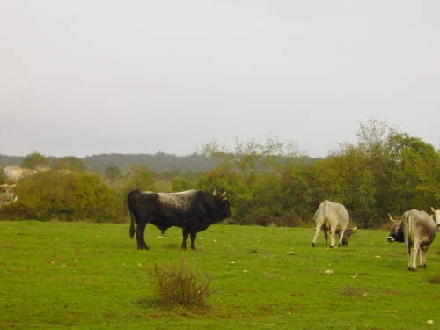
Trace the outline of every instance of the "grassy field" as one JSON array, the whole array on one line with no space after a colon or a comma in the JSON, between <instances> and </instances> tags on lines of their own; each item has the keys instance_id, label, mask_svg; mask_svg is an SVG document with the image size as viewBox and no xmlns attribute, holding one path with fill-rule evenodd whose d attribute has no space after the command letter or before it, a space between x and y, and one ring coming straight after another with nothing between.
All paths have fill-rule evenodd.
<instances>
[{"instance_id":1,"label":"grassy field","mask_svg":"<svg viewBox=\"0 0 440 330\"><path fill-rule=\"evenodd\" d=\"M134 240L128 239L128 225L79 223L11 222L0 222L0 329L39 329L43 328L98 329L356 329L440 329L440 284L430 283L431 279L440 277L440 239L434 242L428 254L428 268L412 272L408 272L406 252L403 244L386 242L387 231L360 230L351 238L349 247L329 249L325 247L323 235L319 236L317 248L309 246L314 232L311 228L284 228L247 226L213 225L196 240L197 251L180 251L181 234L179 228L171 228L163 238L155 227L147 227L147 243L151 246L151 251L136 251ZM208 307L203 309L167 308L158 306L153 293L155 284L151 271L155 265L178 264L185 263L212 277L210 288L214 291L208 300Z\"/></svg>"}]
</instances>

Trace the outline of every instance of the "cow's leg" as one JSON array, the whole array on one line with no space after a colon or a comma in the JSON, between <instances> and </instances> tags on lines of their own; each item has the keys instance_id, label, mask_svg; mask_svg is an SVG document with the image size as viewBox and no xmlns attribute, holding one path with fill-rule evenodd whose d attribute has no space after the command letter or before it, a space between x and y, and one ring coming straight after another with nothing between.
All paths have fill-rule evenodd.
<instances>
[{"instance_id":1,"label":"cow's leg","mask_svg":"<svg viewBox=\"0 0 440 330\"><path fill-rule=\"evenodd\" d=\"M181 248L185 250L187 249L187 240L189 233L187 229L182 229L182 235L183 239L182 241Z\"/></svg>"},{"instance_id":2,"label":"cow's leg","mask_svg":"<svg viewBox=\"0 0 440 330\"><path fill-rule=\"evenodd\" d=\"M409 243L407 243L407 250L408 266L408 270L412 270L411 267L411 255L412 251L411 247Z\"/></svg>"},{"instance_id":3,"label":"cow's leg","mask_svg":"<svg viewBox=\"0 0 440 330\"><path fill-rule=\"evenodd\" d=\"M340 236L339 242L339 246L342 246L343 236L344 238L344 233L346 229L342 229L339 234Z\"/></svg>"},{"instance_id":4,"label":"cow's leg","mask_svg":"<svg viewBox=\"0 0 440 330\"><path fill-rule=\"evenodd\" d=\"M416 263L417 253L420 248L420 244L416 239L412 245L412 247L410 243L408 246L408 255L409 259L408 268L409 270L414 271L416 270Z\"/></svg>"},{"instance_id":5,"label":"cow's leg","mask_svg":"<svg viewBox=\"0 0 440 330\"><path fill-rule=\"evenodd\" d=\"M322 225L317 225L316 228L314 236L312 240L312 247L315 247L316 245L316 241L319 235L320 230L321 226Z\"/></svg>"},{"instance_id":6,"label":"cow's leg","mask_svg":"<svg viewBox=\"0 0 440 330\"><path fill-rule=\"evenodd\" d=\"M137 248L140 250L149 250L149 248L146 244L146 243L144 239L144 232L146 225L147 224L140 224L136 226L136 232Z\"/></svg>"},{"instance_id":7,"label":"cow's leg","mask_svg":"<svg viewBox=\"0 0 440 330\"><path fill-rule=\"evenodd\" d=\"M331 226L330 242L330 247L333 248L335 244L335 238L336 226Z\"/></svg>"},{"instance_id":8,"label":"cow's leg","mask_svg":"<svg viewBox=\"0 0 440 330\"><path fill-rule=\"evenodd\" d=\"M424 246L420 247L420 266L421 268L425 268L427 267L426 262L426 255L429 248L429 246Z\"/></svg>"},{"instance_id":9,"label":"cow's leg","mask_svg":"<svg viewBox=\"0 0 440 330\"><path fill-rule=\"evenodd\" d=\"M191 244L190 246L192 250L196 250L195 243L196 236L197 232L194 231L190 233Z\"/></svg>"}]
</instances>

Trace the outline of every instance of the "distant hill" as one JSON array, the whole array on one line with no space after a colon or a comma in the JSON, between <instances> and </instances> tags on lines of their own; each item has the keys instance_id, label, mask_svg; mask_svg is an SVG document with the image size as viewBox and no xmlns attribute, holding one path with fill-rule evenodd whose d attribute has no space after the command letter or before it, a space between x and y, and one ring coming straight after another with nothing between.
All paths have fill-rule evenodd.
<instances>
[{"instance_id":1,"label":"distant hill","mask_svg":"<svg viewBox=\"0 0 440 330\"><path fill-rule=\"evenodd\" d=\"M104 172L107 166L117 166L123 170L134 164L147 166L152 172L165 172L169 171L186 172L204 172L209 171L215 167L218 163L217 161L209 158L202 155L196 154L181 157L173 154L167 154L163 152L159 152L156 154L119 154L115 153L109 154L101 154L79 158L83 160L86 170L92 172ZM11 165L22 165L24 157L10 156L0 154L0 166ZM56 158L52 158L53 162Z\"/></svg>"},{"instance_id":2,"label":"distant hill","mask_svg":"<svg viewBox=\"0 0 440 330\"><path fill-rule=\"evenodd\" d=\"M94 172L103 172L107 166L113 165L121 168L122 169L126 168L133 164L146 165L151 171L158 172L175 171L182 172L186 172L190 171L195 172L204 172L209 171L215 167L218 163L214 160L201 155L195 154L181 157L176 155L160 152L154 155L148 154L104 154L88 156L83 159L87 170Z\"/></svg>"},{"instance_id":3,"label":"distant hill","mask_svg":"<svg viewBox=\"0 0 440 330\"><path fill-rule=\"evenodd\" d=\"M155 154L124 154L116 153L87 156L79 159L83 160L86 170L90 172L95 172L104 173L107 166L116 166L123 170L127 169L131 165L144 165L154 172L196 172L194 173L208 172L217 166L219 161L199 154L194 154L186 156L177 156L173 154L168 154L163 152L159 152ZM11 165L22 165L24 157L12 156L8 156L0 154L0 166ZM306 157L309 163L312 163L319 158L312 158ZM56 158L51 158L51 163L55 163Z\"/></svg>"},{"instance_id":4,"label":"distant hill","mask_svg":"<svg viewBox=\"0 0 440 330\"><path fill-rule=\"evenodd\" d=\"M24 157L13 156L9 156L0 154L0 166L11 165L21 165L23 161Z\"/></svg>"}]
</instances>

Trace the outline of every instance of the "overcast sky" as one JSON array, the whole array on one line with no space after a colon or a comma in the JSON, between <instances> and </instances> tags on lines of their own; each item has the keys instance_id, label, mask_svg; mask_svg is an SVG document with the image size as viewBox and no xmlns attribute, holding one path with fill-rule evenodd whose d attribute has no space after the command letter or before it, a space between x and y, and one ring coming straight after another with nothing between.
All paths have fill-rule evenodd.
<instances>
[{"instance_id":1,"label":"overcast sky","mask_svg":"<svg viewBox=\"0 0 440 330\"><path fill-rule=\"evenodd\" d=\"M140 0L0 0L0 154L23 156L35 151L51 156L83 156L102 153L155 153L159 151L187 156L213 140L231 149L236 141L263 140L275 135L281 141L296 141L299 150L313 157L323 157L346 142L356 142L360 124L372 119L383 121L440 149L440 1L436 0L164 0L157 1Z\"/></svg>"}]
</instances>

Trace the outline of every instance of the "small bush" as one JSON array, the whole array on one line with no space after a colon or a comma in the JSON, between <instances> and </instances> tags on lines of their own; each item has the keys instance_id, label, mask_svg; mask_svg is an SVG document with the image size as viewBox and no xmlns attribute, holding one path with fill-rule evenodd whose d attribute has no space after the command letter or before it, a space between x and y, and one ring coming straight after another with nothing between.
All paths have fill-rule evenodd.
<instances>
[{"instance_id":1,"label":"small bush","mask_svg":"<svg viewBox=\"0 0 440 330\"><path fill-rule=\"evenodd\" d=\"M197 268L192 270L184 261L181 261L179 265L171 265L159 266L157 265L153 268L152 275L157 281L157 291L159 302L166 306L181 306L190 308L195 307L201 307L206 306L206 300L212 293L209 288L211 280L209 276L200 274Z\"/></svg>"},{"instance_id":2,"label":"small bush","mask_svg":"<svg viewBox=\"0 0 440 330\"><path fill-rule=\"evenodd\" d=\"M440 284L440 270L438 270L434 276L428 280L429 283L434 284Z\"/></svg>"},{"instance_id":3,"label":"small bush","mask_svg":"<svg viewBox=\"0 0 440 330\"><path fill-rule=\"evenodd\" d=\"M365 297L368 295L365 291L365 290L359 287L348 285L349 286L345 286L342 291L343 295L347 297Z\"/></svg>"}]
</instances>

